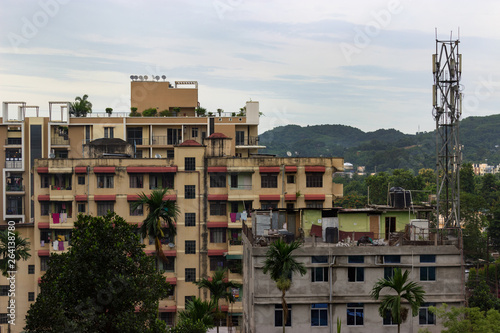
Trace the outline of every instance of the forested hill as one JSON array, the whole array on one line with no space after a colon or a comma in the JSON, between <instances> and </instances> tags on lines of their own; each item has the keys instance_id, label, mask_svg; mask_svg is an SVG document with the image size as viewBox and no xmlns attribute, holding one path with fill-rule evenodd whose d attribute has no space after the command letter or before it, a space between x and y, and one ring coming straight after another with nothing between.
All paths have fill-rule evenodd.
<instances>
[{"instance_id":1,"label":"forested hill","mask_svg":"<svg viewBox=\"0 0 500 333\"><path fill-rule=\"evenodd\" d=\"M405 134L395 129L382 129L372 132L364 132L354 127L342 125L322 125L302 127L297 125L286 125L266 132L260 135L259 143L268 147L262 153L275 154L279 156L286 156L289 151L293 156L308 157L314 156L337 157L344 157L345 162L351 163L355 166L366 166L366 172L381 171L400 168L418 170L422 168L435 168L436 160L436 142L435 131L416 134L417 135ZM460 141L463 146L463 162L480 163L486 162L490 165L500 164L500 114L483 117L469 117L461 121L459 131Z\"/></svg>"}]
</instances>

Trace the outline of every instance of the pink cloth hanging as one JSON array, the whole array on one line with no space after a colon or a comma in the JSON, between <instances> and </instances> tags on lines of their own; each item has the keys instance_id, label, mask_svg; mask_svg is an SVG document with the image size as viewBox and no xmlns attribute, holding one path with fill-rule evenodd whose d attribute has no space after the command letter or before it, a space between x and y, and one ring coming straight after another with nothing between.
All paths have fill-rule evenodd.
<instances>
[{"instance_id":1,"label":"pink cloth hanging","mask_svg":"<svg viewBox=\"0 0 500 333\"><path fill-rule=\"evenodd\" d=\"M59 223L59 213L54 213L52 214L53 220L53 222L54 224Z\"/></svg>"},{"instance_id":2,"label":"pink cloth hanging","mask_svg":"<svg viewBox=\"0 0 500 333\"><path fill-rule=\"evenodd\" d=\"M230 216L231 222L236 222L236 213L230 213Z\"/></svg>"},{"instance_id":3,"label":"pink cloth hanging","mask_svg":"<svg viewBox=\"0 0 500 333\"><path fill-rule=\"evenodd\" d=\"M58 250L60 251L64 251L64 243L63 241L59 241L58 246Z\"/></svg>"}]
</instances>

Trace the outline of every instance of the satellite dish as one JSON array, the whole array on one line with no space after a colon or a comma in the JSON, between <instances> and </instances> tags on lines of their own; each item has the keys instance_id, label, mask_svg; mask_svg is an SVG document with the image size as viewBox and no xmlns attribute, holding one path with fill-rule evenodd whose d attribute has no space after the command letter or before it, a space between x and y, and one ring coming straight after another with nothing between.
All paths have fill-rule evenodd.
<instances>
[{"instance_id":1,"label":"satellite dish","mask_svg":"<svg viewBox=\"0 0 500 333\"><path fill-rule=\"evenodd\" d=\"M55 154L54 153L50 153L49 156L49 158L53 159L54 157L55 159Z\"/></svg>"},{"instance_id":2,"label":"satellite dish","mask_svg":"<svg viewBox=\"0 0 500 333\"><path fill-rule=\"evenodd\" d=\"M161 154L155 154L155 158L161 158L162 157Z\"/></svg>"},{"instance_id":3,"label":"satellite dish","mask_svg":"<svg viewBox=\"0 0 500 333\"><path fill-rule=\"evenodd\" d=\"M148 76L146 75L144 75L144 80L147 80L148 78Z\"/></svg>"},{"instance_id":4,"label":"satellite dish","mask_svg":"<svg viewBox=\"0 0 500 333\"><path fill-rule=\"evenodd\" d=\"M138 80L138 76L136 75L134 75L134 80Z\"/></svg>"},{"instance_id":5,"label":"satellite dish","mask_svg":"<svg viewBox=\"0 0 500 333\"><path fill-rule=\"evenodd\" d=\"M162 79L165 80L166 78L166 76L164 75L162 75Z\"/></svg>"},{"instance_id":6,"label":"satellite dish","mask_svg":"<svg viewBox=\"0 0 500 333\"><path fill-rule=\"evenodd\" d=\"M286 153L288 157L291 157L292 155L293 154L289 151L286 152Z\"/></svg>"},{"instance_id":7,"label":"satellite dish","mask_svg":"<svg viewBox=\"0 0 500 333\"><path fill-rule=\"evenodd\" d=\"M168 246L171 248L175 247L175 244L173 243L168 243Z\"/></svg>"},{"instance_id":8,"label":"satellite dish","mask_svg":"<svg viewBox=\"0 0 500 333\"><path fill-rule=\"evenodd\" d=\"M134 75L131 75L130 78L132 80L134 80Z\"/></svg>"},{"instance_id":9,"label":"satellite dish","mask_svg":"<svg viewBox=\"0 0 500 333\"><path fill-rule=\"evenodd\" d=\"M158 75L157 75L155 78L157 82L160 78Z\"/></svg>"}]
</instances>

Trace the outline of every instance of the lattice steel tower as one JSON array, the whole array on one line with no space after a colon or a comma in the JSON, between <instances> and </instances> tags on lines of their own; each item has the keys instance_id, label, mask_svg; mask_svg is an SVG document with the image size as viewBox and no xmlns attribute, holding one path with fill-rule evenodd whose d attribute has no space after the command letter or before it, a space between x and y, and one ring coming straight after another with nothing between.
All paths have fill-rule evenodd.
<instances>
[{"instance_id":1,"label":"lattice steel tower","mask_svg":"<svg viewBox=\"0 0 500 333\"><path fill-rule=\"evenodd\" d=\"M462 111L462 96L460 86L462 57L459 53L459 39L442 41L436 39L436 53L432 56L434 77L433 94L433 115L436 122L436 144L437 170L436 216L439 222L437 227L460 227L460 200L459 177L461 162L461 152L459 140L459 122Z\"/></svg>"}]
</instances>

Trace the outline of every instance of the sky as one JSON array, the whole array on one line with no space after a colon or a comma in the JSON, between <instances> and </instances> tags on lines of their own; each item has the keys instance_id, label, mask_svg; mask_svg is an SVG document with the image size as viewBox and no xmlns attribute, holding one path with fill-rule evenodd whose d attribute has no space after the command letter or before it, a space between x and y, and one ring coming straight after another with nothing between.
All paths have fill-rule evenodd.
<instances>
[{"instance_id":1,"label":"sky","mask_svg":"<svg viewBox=\"0 0 500 333\"><path fill-rule=\"evenodd\" d=\"M352 126L365 131L393 128L408 134L436 129L432 114L432 56L436 48L436 33L439 40L460 39L459 50L463 54L461 87L464 98L462 117L496 115L500 101L500 1L432 0L362 0L358 1L276 0L84 0L1 0L0 8L0 101L22 101L46 111L49 101L74 101L75 97L87 94L95 112L102 112L109 106L116 112L130 110L130 75L166 75L168 81L199 81L199 103L210 112L221 108L228 112L238 111L248 100L259 101L262 113L260 132L290 124L302 125L337 124Z\"/></svg>"}]
</instances>

